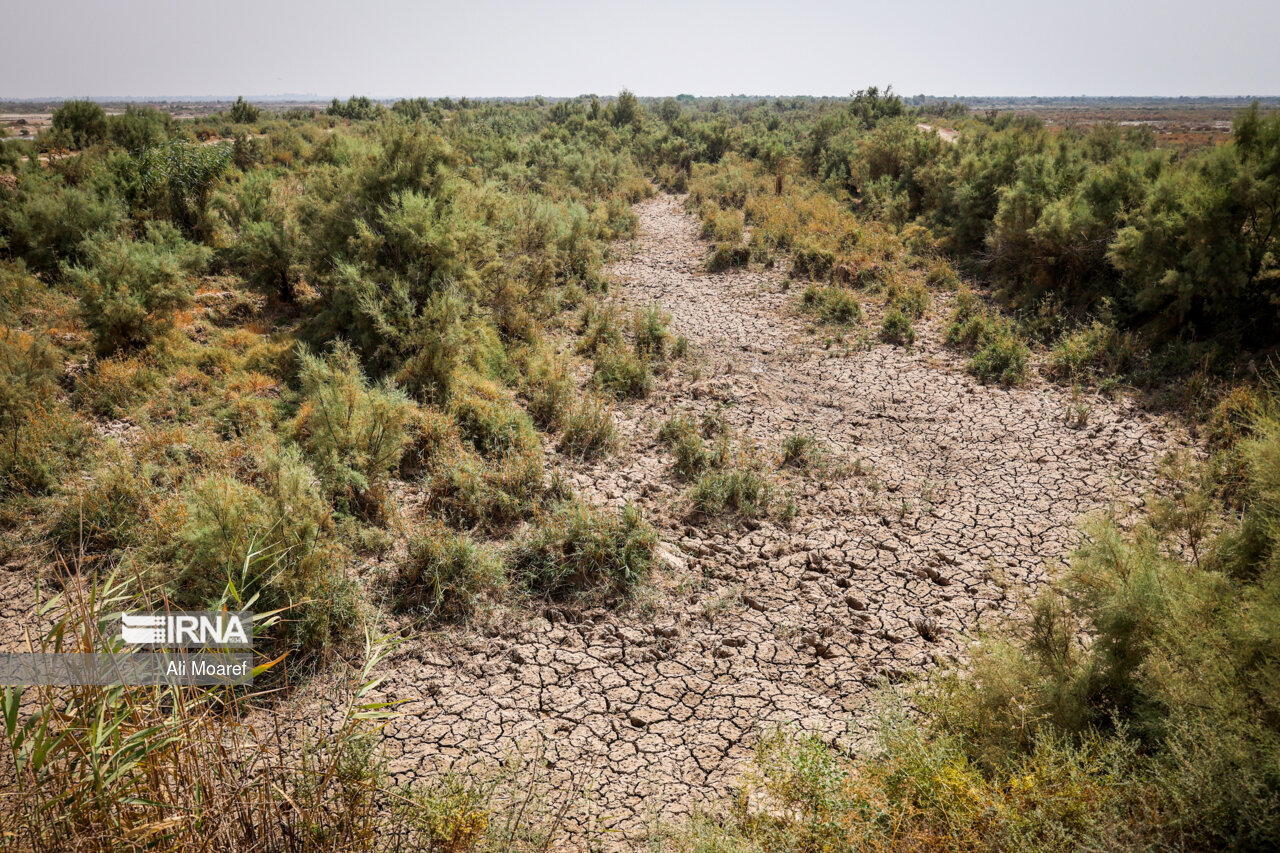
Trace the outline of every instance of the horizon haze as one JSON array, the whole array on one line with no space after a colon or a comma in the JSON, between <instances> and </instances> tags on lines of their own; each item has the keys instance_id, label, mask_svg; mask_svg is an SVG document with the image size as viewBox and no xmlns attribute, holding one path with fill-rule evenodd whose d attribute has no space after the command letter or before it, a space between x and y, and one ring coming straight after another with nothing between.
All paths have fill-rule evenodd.
<instances>
[{"instance_id":1,"label":"horizon haze","mask_svg":"<svg viewBox=\"0 0 1280 853\"><path fill-rule=\"evenodd\" d=\"M296 92L299 98L368 97L564 97L629 89L641 96L679 95L840 96L870 84L891 85L900 93L947 97L1270 96L1280 93L1280 7L1226 0L1207 22L1200 4L1138 0L1120 6L1098 0L1045 8L1002 0L980 0L964 7L927 0L908 13L873 3L803 0L785 5L757 2L684 4L663 0L643 5L567 0L535 6L490 0L459 6L373 0L357 10L334 0L287 0L267 5L231 0L215 8L139 0L103 4L81 0L56 0L36 6L16 5L5 14L12 33L39 33L54 18L59 29L48 37L16 40L0 58L0 98L23 100L91 97L100 99L273 97Z\"/></svg>"}]
</instances>

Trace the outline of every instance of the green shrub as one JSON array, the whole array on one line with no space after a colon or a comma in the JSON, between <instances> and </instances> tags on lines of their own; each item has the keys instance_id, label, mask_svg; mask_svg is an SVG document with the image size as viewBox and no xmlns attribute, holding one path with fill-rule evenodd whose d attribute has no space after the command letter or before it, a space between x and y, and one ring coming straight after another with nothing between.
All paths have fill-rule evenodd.
<instances>
[{"instance_id":1,"label":"green shrub","mask_svg":"<svg viewBox=\"0 0 1280 853\"><path fill-rule=\"evenodd\" d=\"M244 100L243 96L238 96L236 101L232 105L228 111L228 118L233 122L239 124L252 124L258 122L260 117L260 109L256 106Z\"/></svg>"},{"instance_id":2,"label":"green shrub","mask_svg":"<svg viewBox=\"0 0 1280 853\"><path fill-rule=\"evenodd\" d=\"M491 821L497 823L498 817L491 812L492 787L478 784L472 777L450 773L426 791L416 790L400 798L404 802L398 805L405 813L405 823L416 833L415 837L425 843L427 850L448 853L488 849L480 846L487 837Z\"/></svg>"},{"instance_id":3,"label":"green shrub","mask_svg":"<svg viewBox=\"0 0 1280 853\"><path fill-rule=\"evenodd\" d=\"M45 494L57 486L70 468L83 456L90 444L92 431L88 424L68 407L52 400L31 404L14 417L6 416L0 430L0 496L18 493Z\"/></svg>"},{"instance_id":4,"label":"green shrub","mask_svg":"<svg viewBox=\"0 0 1280 853\"><path fill-rule=\"evenodd\" d=\"M529 414L537 425L545 429L557 429L561 427L578 392L575 383L569 374L567 362L549 353L539 352L530 360L525 387L526 407Z\"/></svg>"},{"instance_id":5,"label":"green shrub","mask_svg":"<svg viewBox=\"0 0 1280 853\"><path fill-rule=\"evenodd\" d=\"M304 331L309 339L321 343L340 335L347 338L372 376L406 372L406 378L425 376L424 390L437 402L444 398L432 385L447 375L448 362L473 363L472 342L487 347L495 343L499 327L510 337L521 331L524 300L555 283L558 228L563 209L544 202L536 192L530 200L505 193L497 183L478 185L453 173L458 156L448 142L426 124L399 122L384 123L344 151L330 150L327 155L345 159L343 166L314 172L297 204L298 225L303 235L308 282L318 289L323 300ZM408 368L424 349L439 349L424 364ZM481 296L492 312L482 317L479 310ZM539 215L544 207L554 215Z\"/></svg>"},{"instance_id":6,"label":"green shrub","mask_svg":"<svg viewBox=\"0 0 1280 853\"><path fill-rule=\"evenodd\" d=\"M961 281L952 266L944 261L936 261L929 265L925 283L933 287L948 290L958 290L961 286Z\"/></svg>"},{"instance_id":7,"label":"green shrub","mask_svg":"<svg viewBox=\"0 0 1280 853\"><path fill-rule=\"evenodd\" d=\"M672 450L676 458L675 469L678 476L687 481L694 480L706 470L724 466L734 456L734 450L730 442L727 430L716 416L704 416L701 423L690 414L676 414L667 419L660 427L657 438ZM709 447L707 439L715 439Z\"/></svg>"},{"instance_id":8,"label":"green shrub","mask_svg":"<svg viewBox=\"0 0 1280 853\"><path fill-rule=\"evenodd\" d=\"M191 277L203 268L211 255L206 248L186 242L175 229L165 224L148 223L146 239L138 241L119 239L92 242L87 250L86 265L70 270L71 279L80 291L83 321L93 333L96 349L101 354L145 346L172 327L175 312L189 304L193 292Z\"/></svg>"},{"instance_id":9,"label":"green shrub","mask_svg":"<svg viewBox=\"0 0 1280 853\"><path fill-rule=\"evenodd\" d=\"M486 460L466 451L454 456L439 458L433 463L425 482L429 508L454 525L470 527L477 526L496 531L533 516L546 494L545 471L540 453L508 453Z\"/></svg>"},{"instance_id":10,"label":"green shrub","mask_svg":"<svg viewBox=\"0 0 1280 853\"><path fill-rule=\"evenodd\" d=\"M688 173L682 168L664 163L657 167L655 178L658 184L669 192L680 194L687 192L688 188Z\"/></svg>"},{"instance_id":11,"label":"green shrub","mask_svg":"<svg viewBox=\"0 0 1280 853\"><path fill-rule=\"evenodd\" d=\"M671 335L668 326L671 320L671 315L663 310L656 302L643 310L635 313L633 321L636 355L643 359L663 360L666 356L668 345Z\"/></svg>"},{"instance_id":12,"label":"green shrub","mask_svg":"<svg viewBox=\"0 0 1280 853\"><path fill-rule=\"evenodd\" d=\"M430 98L400 99L392 107L392 113L408 121L417 121L427 118L438 122L441 118L440 109L432 105Z\"/></svg>"},{"instance_id":13,"label":"green shrub","mask_svg":"<svg viewBox=\"0 0 1280 853\"><path fill-rule=\"evenodd\" d=\"M353 121L371 120L380 117L385 111L385 107L365 96L356 96L352 95L345 103L335 97L325 111L329 115L343 118Z\"/></svg>"},{"instance_id":14,"label":"green shrub","mask_svg":"<svg viewBox=\"0 0 1280 853\"><path fill-rule=\"evenodd\" d=\"M6 140L0 147L0 174L13 173L17 171L20 166L29 156L28 152L35 153L29 143L9 141L6 135L0 132L0 139Z\"/></svg>"},{"instance_id":15,"label":"green shrub","mask_svg":"<svg viewBox=\"0 0 1280 853\"><path fill-rule=\"evenodd\" d=\"M310 554L288 555L282 526L295 520L291 515L281 518L268 511L266 498L257 488L226 475L214 475L197 482L186 499L186 517L181 536L181 552L188 567L175 578L163 578L173 602L182 606L201 607L213 604L226 588L228 578L237 584L248 579L244 594L251 597L267 585L279 562L286 557L305 560ZM309 552L312 542L308 537L300 542Z\"/></svg>"},{"instance_id":16,"label":"green shrub","mask_svg":"<svg viewBox=\"0 0 1280 853\"><path fill-rule=\"evenodd\" d=\"M1141 348L1137 339L1132 333L1122 332L1109 325L1096 321L1061 337L1053 346L1048 356L1047 373L1053 378L1065 381L1100 380L1125 374L1133 368Z\"/></svg>"},{"instance_id":17,"label":"green shrub","mask_svg":"<svg viewBox=\"0 0 1280 853\"><path fill-rule=\"evenodd\" d=\"M797 246L792 255L792 262L791 275L797 278L806 279L817 281L828 279L831 275L836 259L834 253L822 248L810 245Z\"/></svg>"},{"instance_id":18,"label":"green shrub","mask_svg":"<svg viewBox=\"0 0 1280 853\"><path fill-rule=\"evenodd\" d=\"M16 192L11 196L0 192L0 237L14 256L22 259L31 270L43 274L48 281L60 276L63 264L75 264L84 261L88 249L119 233L124 224L125 208L117 199L100 196L90 188L64 185L60 180L40 172L24 174Z\"/></svg>"},{"instance_id":19,"label":"green shrub","mask_svg":"<svg viewBox=\"0 0 1280 853\"><path fill-rule=\"evenodd\" d=\"M1070 850L1108 848L1121 837L1137 845L1125 827L1150 796L1150 780L1127 746L1093 737L1082 744L1045 740L1033 754L1023 755L992 772L972 761L959 740L893 719L880 723L878 743L869 757L854 757L817 737L779 729L761 738L743 794L726 813L713 818L696 816L663 849L702 853L712 851L766 850L793 853L804 851L857 850L878 853L907 850L981 851L986 850Z\"/></svg>"},{"instance_id":20,"label":"green shrub","mask_svg":"<svg viewBox=\"0 0 1280 853\"><path fill-rule=\"evenodd\" d=\"M452 457L462 450L455 420L443 412L427 407L417 407L412 412L406 431L408 438L400 464L400 475L405 478L411 478L421 474L439 459Z\"/></svg>"},{"instance_id":21,"label":"green shrub","mask_svg":"<svg viewBox=\"0 0 1280 853\"><path fill-rule=\"evenodd\" d=\"M60 143L66 143L66 147L83 148L105 141L108 135L108 119L104 109L95 102L87 100L71 100L64 103L53 112L51 122L54 138Z\"/></svg>"},{"instance_id":22,"label":"green shrub","mask_svg":"<svg viewBox=\"0 0 1280 853\"><path fill-rule=\"evenodd\" d=\"M723 435L717 424L709 421L700 422L691 415L679 413L668 418L660 427L657 437L661 442L672 450L676 458L675 472L683 479L692 480L708 468L722 464L728 447L727 435ZM705 439L719 434L720 442L708 449Z\"/></svg>"},{"instance_id":23,"label":"green shrub","mask_svg":"<svg viewBox=\"0 0 1280 853\"><path fill-rule=\"evenodd\" d=\"M139 464L118 448L110 448L96 459L85 477L69 485L55 500L49 534L52 545L63 554L107 555L140 543L155 500L153 486Z\"/></svg>"},{"instance_id":24,"label":"green shrub","mask_svg":"<svg viewBox=\"0 0 1280 853\"><path fill-rule=\"evenodd\" d=\"M782 444L782 464L788 466L804 469L812 468L822 462L825 454L822 444L812 436L796 433L785 438Z\"/></svg>"},{"instance_id":25,"label":"green shrub","mask_svg":"<svg viewBox=\"0 0 1280 853\"><path fill-rule=\"evenodd\" d=\"M43 494L56 485L68 466L80 456L88 444L90 432L87 424L58 399L57 382L62 370L61 358L46 336L30 334L8 326L0 326L0 495L19 493Z\"/></svg>"},{"instance_id":26,"label":"green shrub","mask_svg":"<svg viewBox=\"0 0 1280 853\"><path fill-rule=\"evenodd\" d=\"M966 285L962 285L956 290L953 310L949 320L949 326L961 326L977 314L984 313L984 307L977 293ZM955 344L959 341L950 341Z\"/></svg>"},{"instance_id":27,"label":"green shrub","mask_svg":"<svg viewBox=\"0 0 1280 853\"><path fill-rule=\"evenodd\" d=\"M997 381L1006 385L1017 385L1025 381L1029 368L1029 350L1016 336L1012 331L1006 328L1001 333L990 336L973 355L969 363L969 371L985 382Z\"/></svg>"},{"instance_id":28,"label":"green shrub","mask_svg":"<svg viewBox=\"0 0 1280 853\"><path fill-rule=\"evenodd\" d=\"M613 347L598 352L595 358L595 368L593 380L597 388L607 392L618 399L645 398L653 388L653 377L647 364L631 351L621 347Z\"/></svg>"},{"instance_id":29,"label":"green shrub","mask_svg":"<svg viewBox=\"0 0 1280 853\"><path fill-rule=\"evenodd\" d=\"M136 157L140 199L157 215L166 217L188 235L205 236L213 229L206 217L215 183L231 166L233 147L228 144L203 145L182 140L171 140L163 144L145 149Z\"/></svg>"},{"instance_id":30,"label":"green shrub","mask_svg":"<svg viewBox=\"0 0 1280 853\"><path fill-rule=\"evenodd\" d=\"M711 254L706 262L706 268L713 273L732 269L746 268L750 260L750 249L744 246L740 246L729 243L718 243L713 246Z\"/></svg>"},{"instance_id":31,"label":"green shrub","mask_svg":"<svg viewBox=\"0 0 1280 853\"><path fill-rule=\"evenodd\" d=\"M125 113L108 118L111 141L127 151L135 153L150 147L159 145L166 141L173 123L173 118L166 113L152 107L134 104L126 106Z\"/></svg>"},{"instance_id":32,"label":"green shrub","mask_svg":"<svg viewBox=\"0 0 1280 853\"><path fill-rule=\"evenodd\" d=\"M314 475L296 448L262 447L254 455L252 485L219 473L197 481L185 497L185 519L178 537L177 564L183 568L175 574L162 564L157 570L171 601L189 609L219 607L230 580L243 600L256 599L256 609L290 608L285 618L291 640L309 651L316 651L357 626L360 608L359 595L344 574L345 550L336 539L331 507L321 492Z\"/></svg>"},{"instance_id":33,"label":"green shrub","mask_svg":"<svg viewBox=\"0 0 1280 853\"><path fill-rule=\"evenodd\" d=\"M747 245L751 262L758 263L766 269L773 269L777 263L776 253L778 248L776 236L759 229L752 233Z\"/></svg>"},{"instance_id":34,"label":"green shrub","mask_svg":"<svg viewBox=\"0 0 1280 853\"><path fill-rule=\"evenodd\" d=\"M921 319L928 311L932 302L930 295L923 285L917 281L905 287L893 281L887 289L887 304L900 311L913 321Z\"/></svg>"},{"instance_id":35,"label":"green shrub","mask_svg":"<svg viewBox=\"0 0 1280 853\"><path fill-rule=\"evenodd\" d=\"M1018 273L1025 267L1066 256L1082 290L1125 307L1129 325L1144 324L1147 336L1171 341L1189 333L1199 338L1239 339L1248 347L1273 346L1280 329L1272 312L1272 293L1280 262L1280 207L1273 202L1280 180L1275 167L1276 150L1280 150L1280 117L1255 105L1236 114L1231 141L1197 156L1168 162L1152 151L1145 156L1125 151L1104 168L1094 168L1059 204L1045 204L1037 227L1054 251L1033 243L1032 264L1015 264ZM1028 175L1025 181L1038 190L1040 182ZM1023 228L1022 215L1012 227Z\"/></svg>"},{"instance_id":36,"label":"green shrub","mask_svg":"<svg viewBox=\"0 0 1280 853\"><path fill-rule=\"evenodd\" d=\"M887 342L905 346L909 346L915 342L915 331L910 316L896 307L890 307L886 312L882 321L880 333L881 339Z\"/></svg>"},{"instance_id":37,"label":"green shrub","mask_svg":"<svg viewBox=\"0 0 1280 853\"><path fill-rule=\"evenodd\" d=\"M609 111L612 124L616 127L639 126L643 113L643 109L635 95L629 90L624 89L619 94Z\"/></svg>"},{"instance_id":38,"label":"green shrub","mask_svg":"<svg viewBox=\"0 0 1280 853\"><path fill-rule=\"evenodd\" d=\"M617 433L610 410L607 405L593 398L587 398L571 406L561 425L561 435L557 447L560 452L582 459L593 459L607 454L615 448L617 443Z\"/></svg>"},{"instance_id":39,"label":"green shrub","mask_svg":"<svg viewBox=\"0 0 1280 853\"><path fill-rule=\"evenodd\" d=\"M742 210L730 209L723 209L713 203L705 206L701 236L716 243L736 246L742 242L744 225L744 216Z\"/></svg>"},{"instance_id":40,"label":"green shrub","mask_svg":"<svg viewBox=\"0 0 1280 853\"><path fill-rule=\"evenodd\" d=\"M420 611L432 616L451 618L470 614L484 597L502 588L505 578L501 562L485 547L463 534L456 533L436 524L415 531L410 537L407 555L400 563L395 580L395 602L397 609Z\"/></svg>"},{"instance_id":41,"label":"green shrub","mask_svg":"<svg viewBox=\"0 0 1280 853\"><path fill-rule=\"evenodd\" d=\"M579 353L588 354L595 354L605 350L622 347L622 338L616 309L612 306L601 307L597 302L590 302L583 308L582 325L583 333L577 347Z\"/></svg>"},{"instance_id":42,"label":"green shrub","mask_svg":"<svg viewBox=\"0 0 1280 853\"><path fill-rule=\"evenodd\" d=\"M412 336L408 352L397 373L398 380L415 396L439 403L449 400L456 381L470 373L484 375L499 375L504 368L505 353L494 329L477 318L468 318L465 303L453 293L438 293L431 296L415 321L417 327Z\"/></svg>"},{"instance_id":43,"label":"green shrub","mask_svg":"<svg viewBox=\"0 0 1280 853\"><path fill-rule=\"evenodd\" d=\"M483 456L488 457L512 452L521 453L532 452L538 445L538 439L528 415L517 407L505 392L494 383L474 377L459 385L451 396L447 409L457 423L460 436Z\"/></svg>"},{"instance_id":44,"label":"green shrub","mask_svg":"<svg viewBox=\"0 0 1280 853\"><path fill-rule=\"evenodd\" d=\"M288 180L276 178L269 170L252 170L241 180L215 198L211 206L221 213L232 231L225 255L232 267L257 288L286 302L294 302L300 272L303 238L291 201L294 190Z\"/></svg>"},{"instance_id":45,"label":"green shrub","mask_svg":"<svg viewBox=\"0 0 1280 853\"><path fill-rule=\"evenodd\" d=\"M698 420L690 413L678 413L669 417L659 428L657 435L658 440L669 447L673 446L680 438L687 436L701 437L701 429Z\"/></svg>"},{"instance_id":46,"label":"green shrub","mask_svg":"<svg viewBox=\"0 0 1280 853\"><path fill-rule=\"evenodd\" d=\"M802 297L801 304L804 309L816 314L824 321L841 324L850 324L860 322L863 315L861 304L854 295L842 287L836 286L820 286L811 284L806 289Z\"/></svg>"},{"instance_id":47,"label":"green shrub","mask_svg":"<svg viewBox=\"0 0 1280 853\"><path fill-rule=\"evenodd\" d=\"M298 359L302 402L290 428L293 436L305 452L331 499L344 511L380 517L389 474L397 468L409 438L407 431L414 405L389 383L371 387L361 371L352 349L339 341L324 358L312 354L299 344Z\"/></svg>"},{"instance_id":48,"label":"green shrub","mask_svg":"<svg viewBox=\"0 0 1280 853\"><path fill-rule=\"evenodd\" d=\"M773 486L766 476L755 467L744 461L740 461L729 467L707 471L698 478L690 494L693 511L704 516L717 516L729 514L742 519L757 518L767 514L773 498Z\"/></svg>"},{"instance_id":49,"label":"green shrub","mask_svg":"<svg viewBox=\"0 0 1280 853\"><path fill-rule=\"evenodd\" d=\"M975 350L968 363L968 370L984 382L998 381L1007 385L1021 384L1026 379L1029 369L1030 352L1008 320L985 309L971 291L962 288L957 294L956 306L945 334L948 342L957 347Z\"/></svg>"},{"instance_id":50,"label":"green shrub","mask_svg":"<svg viewBox=\"0 0 1280 853\"><path fill-rule=\"evenodd\" d=\"M592 509L577 500L562 502L543 518L529 535L514 546L509 559L513 576L533 593L551 598L562 598L576 594L623 594L634 588L652 568L658 537L635 506L629 504L620 512Z\"/></svg>"},{"instance_id":51,"label":"green shrub","mask_svg":"<svg viewBox=\"0 0 1280 853\"><path fill-rule=\"evenodd\" d=\"M958 311L953 314L953 319L946 331L946 338L949 343L960 348L973 349L992 339L1001 335L1003 323L998 316L984 311L963 315Z\"/></svg>"},{"instance_id":52,"label":"green shrub","mask_svg":"<svg viewBox=\"0 0 1280 853\"><path fill-rule=\"evenodd\" d=\"M98 360L92 367L77 379L75 390L75 401L81 408L99 416L111 418L121 417L133 408L146 401L147 396L159 385L159 374L155 367L146 360L133 357L113 357Z\"/></svg>"}]
</instances>

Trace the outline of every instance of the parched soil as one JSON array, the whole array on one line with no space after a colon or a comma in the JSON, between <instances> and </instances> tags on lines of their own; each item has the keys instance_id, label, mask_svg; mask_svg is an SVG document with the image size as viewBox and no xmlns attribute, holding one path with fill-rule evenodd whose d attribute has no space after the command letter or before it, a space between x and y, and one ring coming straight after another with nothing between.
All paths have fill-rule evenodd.
<instances>
[{"instance_id":1,"label":"parched soil","mask_svg":"<svg viewBox=\"0 0 1280 853\"><path fill-rule=\"evenodd\" d=\"M950 298L939 292L911 350L867 339L851 347L796 312L800 287L788 286L784 269L704 273L698 225L675 196L661 196L637 205L640 235L611 267L615 299L626 309L659 303L692 345L646 400L619 404L614 413L621 439L617 454L591 464L558 457L553 462L583 498L604 505L639 504L661 533L663 566L637 601L615 610L553 607L409 637L380 668L382 697L403 702L385 731L389 770L396 782L426 781L450 763L501 762L518 750L540 755L559 790L587 789L564 816L571 838L593 837L611 848L633 846L656 824L677 822L693 808L721 803L749 759L757 734L775 725L795 726L856 749L873 733L878 689L963 654L967 638L986 620L1012 615L1077 541L1080 516L1109 507L1139 508L1163 456L1190 443L1183 431L1127 402L1096 398L1083 428L1068 425L1065 390L1037 380L1018 390L978 384L940 338ZM795 498L797 517L742 525L691 520L670 452L655 439L659 424L675 412L719 415L740 438L776 458L782 439L797 432L826 444L830 470L812 475L778 469L779 489ZM1 649L23 649L35 597L22 561L0 568ZM304 727L329 728L339 714L333 673L313 681L296 701ZM875 330L881 310L868 298L865 328Z\"/></svg>"},{"instance_id":2,"label":"parched soil","mask_svg":"<svg viewBox=\"0 0 1280 853\"><path fill-rule=\"evenodd\" d=\"M917 123L916 128L926 133L935 132L944 142L953 143L958 139L959 132L951 128L939 127L925 123Z\"/></svg>"},{"instance_id":3,"label":"parched soil","mask_svg":"<svg viewBox=\"0 0 1280 853\"><path fill-rule=\"evenodd\" d=\"M611 269L616 298L627 307L660 303L695 354L674 367L648 399L616 408L622 448L612 457L590 464L556 460L581 496L606 505L640 504L662 533L665 567L641 601L616 611L573 612L554 607L496 628L452 630L404 643L385 666L384 695L406 701L386 731L391 774L401 783L427 776L449 760L499 759L515 748L537 746L563 783L590 781L593 821L618 847L723 795L740 773L762 728L790 724L854 746L869 733L875 689L963 653L966 637L987 618L1012 613L1078 539L1079 517L1108 506L1139 507L1163 455L1188 443L1185 434L1128 403L1095 398L1085 427L1068 426L1064 390L1037 380L1019 390L979 385L940 340L948 298L939 294L912 350L880 343L851 348L835 343L794 311L799 295L780 269L705 274L697 224L673 195L639 203L640 237ZM807 433L830 447L832 470L824 475L779 474L798 505L795 521L743 525L690 523L669 452L656 441L657 425L674 412L719 413L737 434L775 456L785 435Z\"/></svg>"}]
</instances>

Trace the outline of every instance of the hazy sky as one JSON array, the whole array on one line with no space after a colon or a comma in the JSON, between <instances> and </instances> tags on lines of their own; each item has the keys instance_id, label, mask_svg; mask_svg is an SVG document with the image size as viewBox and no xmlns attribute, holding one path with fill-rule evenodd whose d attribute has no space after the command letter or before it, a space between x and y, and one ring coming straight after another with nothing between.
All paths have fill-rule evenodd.
<instances>
[{"instance_id":1,"label":"hazy sky","mask_svg":"<svg viewBox=\"0 0 1280 853\"><path fill-rule=\"evenodd\" d=\"M471 96L609 94L627 86L639 94L844 94L870 84L891 84L901 93L989 95L1195 95L1280 94L1280 1L1262 0L1077 0L1069 3L1028 0L818 0L710 2L563 0L421 2L301 0L0 0L4 35L0 58L0 97L318 94L322 96Z\"/></svg>"}]
</instances>

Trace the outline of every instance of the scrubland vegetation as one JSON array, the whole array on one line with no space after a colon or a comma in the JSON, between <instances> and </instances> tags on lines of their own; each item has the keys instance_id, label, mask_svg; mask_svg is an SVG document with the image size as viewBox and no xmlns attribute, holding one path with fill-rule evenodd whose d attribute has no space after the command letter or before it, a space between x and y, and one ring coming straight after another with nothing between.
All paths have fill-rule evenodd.
<instances>
[{"instance_id":1,"label":"scrubland vegetation","mask_svg":"<svg viewBox=\"0 0 1280 853\"><path fill-rule=\"evenodd\" d=\"M650 569L656 536L634 509L615 514L577 501L549 470L538 428L557 436L560 449L576 458L609 453L615 436L607 401L573 386L549 329L567 301L603 293L602 264L609 245L635 229L630 204L651 191L624 138L606 121L594 133L568 132L541 110L492 105L411 122L379 108L362 124L340 126L326 117L272 117L240 101L222 119L180 124L146 109L108 119L96 105L73 101L57 111L49 145L80 150L50 163L16 161L0 191L3 477L0 481L7 551L72 565L69 588L129 576L134 606L216 607L233 594L260 611L281 610L279 623L258 641L285 683L359 649L381 606L439 623L528 598L625 597ZM183 693L171 718L163 692L88 690L65 717L46 704L37 746L16 716L8 718L21 794L10 814L28 822L12 842L37 848L191 846L203 835L242 850L282 844L300 849L394 847L371 822L375 810L392 821L397 797L377 787L372 751L378 715L352 715L349 731L297 766L280 764L241 797L291 796L307 817L273 842L274 820L260 811L239 830L197 821L165 829L177 809L236 811L217 797L203 805L150 786L175 763L203 759L170 755L167 743L213 738L237 717L190 704L220 699ZM628 396L647 388L650 363L667 355L662 318L650 317L633 354L616 339L597 358L601 395ZM119 739L92 740L102 717L129 731L143 752L87 778L77 763L119 760ZM457 849L486 834L480 817L468 835L417 826L411 834L417 847ZM397 488L423 492L426 515L409 517L397 507ZM360 577L359 566L388 557L397 564L384 583ZM52 791L89 783L83 801L63 802ZM22 757L68 741L46 761ZM7 696L13 713L30 697L15 690ZM311 790L317 771L338 787Z\"/></svg>"},{"instance_id":2,"label":"scrubland vegetation","mask_svg":"<svg viewBox=\"0 0 1280 853\"><path fill-rule=\"evenodd\" d=\"M806 294L805 306L837 322L847 322L853 311L843 293L822 289L837 285L854 292L881 293L892 284L902 290L914 282L953 291L963 274L986 284L1016 324L1003 329L984 321L954 336L975 353L975 374L1015 382L1025 375L1026 345L1048 346L1058 364L1085 379L1118 378L1152 388L1172 376L1198 375L1193 388L1173 391L1184 398L1237 375L1241 350L1268 353L1280 334L1272 308L1276 285L1280 122L1255 110L1241 113L1228 143L1187 152L1161 149L1149 129L1100 125L1087 132L1047 129L1034 117L1007 114L946 120L961 131L954 144L915 128L918 117L891 95L867 89L847 104L815 110L803 102L769 102L742 107L726 154L713 163L657 170L665 186L690 191L690 204L705 221L704 234L717 243L708 264L720 268L790 253L794 278L817 285ZM898 311L887 324L885 339L905 342L914 309L889 300ZM1176 402L1211 408L1212 392ZM696 160L691 139L683 142L684 156Z\"/></svg>"},{"instance_id":3,"label":"scrubland vegetation","mask_svg":"<svg viewBox=\"0 0 1280 853\"><path fill-rule=\"evenodd\" d=\"M966 666L912 688L923 714L888 722L878 751L855 757L788 731L762 741L754 795L654 842L663 848L695 850L1272 849L1280 832L1280 746L1276 537L1280 499L1280 430L1265 364L1280 339L1280 118L1245 111L1222 146L1166 151L1143 129L1050 130L1026 116L951 116L956 143L916 129L921 116L890 94L868 89L845 101L641 101L630 95L543 103L335 100L326 111L273 114L240 100L226 114L181 122L145 106L111 117L89 101L63 104L38 148L76 152L43 161L0 147L0 524L3 556L64 566L61 642L102 643L95 622L119 607L243 605L280 614L259 642L265 682L283 687L336 660L363 658L339 735L267 751L243 724L260 698L191 690L5 691L4 724L11 755L0 841L17 849L540 850L558 841L555 813L495 799L490 779L450 776L429 790L393 791L381 776L376 735L390 710L369 699L385 618L406 619L423 631L538 601L622 605L656 568L657 534L631 505L617 511L584 503L557 474L547 448L576 461L603 458L617 449L611 407L645 396L689 347L658 305L625 317L606 301L609 245L635 235L631 204L660 188L685 194L708 242L707 272L789 264L797 308L842 331L873 325L875 340L910 348L924 316L944 316L946 341L981 381L1017 386L1039 374L1070 386L1139 387L1178 407L1208 438L1209 458L1187 464L1137 527L1103 519L1024 623L980 642ZM770 462L719 424L679 414L660 426L690 523L787 522L795 508L770 480ZM783 443L781 464L808 470L823 452L799 434ZM402 511L404 490L422 494L421 510Z\"/></svg>"},{"instance_id":4,"label":"scrubland vegetation","mask_svg":"<svg viewBox=\"0 0 1280 853\"><path fill-rule=\"evenodd\" d=\"M848 755L817 739L782 730L765 737L742 797L727 816L701 817L670 843L683 850L885 850L1272 849L1278 833L1274 652L1277 641L1275 548L1276 464L1280 450L1280 428L1269 410L1217 464L1239 469L1242 477L1223 481L1198 467L1180 469L1174 493L1155 502L1143 523L1126 531L1113 519L1098 519L1057 584L1032 602L1028 619L978 643L967 666L909 689L922 711L920 719L886 716L877 748L865 755Z\"/></svg>"}]
</instances>

